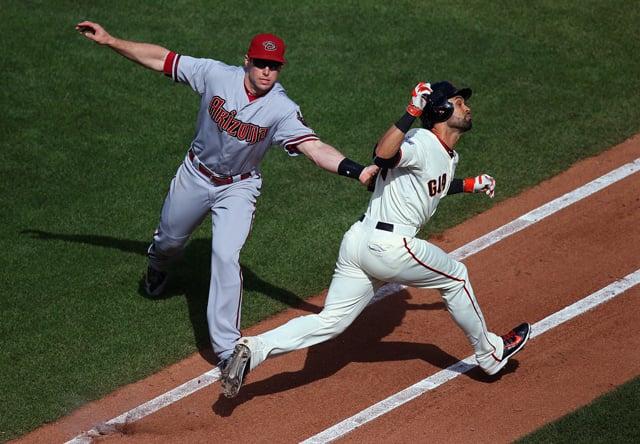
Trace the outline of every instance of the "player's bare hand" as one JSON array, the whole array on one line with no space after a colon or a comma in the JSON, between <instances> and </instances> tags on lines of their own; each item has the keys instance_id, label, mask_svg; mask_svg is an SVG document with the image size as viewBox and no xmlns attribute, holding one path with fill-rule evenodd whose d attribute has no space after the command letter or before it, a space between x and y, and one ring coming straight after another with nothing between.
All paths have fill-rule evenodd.
<instances>
[{"instance_id":1,"label":"player's bare hand","mask_svg":"<svg viewBox=\"0 0 640 444\"><path fill-rule=\"evenodd\" d=\"M468 178L464 179L464 191L471 193L477 193L481 192L487 194L490 198L494 198L495 190L496 183L495 179L487 174L482 174L473 178Z\"/></svg>"},{"instance_id":2,"label":"player's bare hand","mask_svg":"<svg viewBox=\"0 0 640 444\"><path fill-rule=\"evenodd\" d=\"M75 29L86 37L94 41L99 44L108 44L109 40L112 38L110 34L106 32L102 26L96 23L88 21L83 21L76 25Z\"/></svg>"},{"instance_id":3,"label":"player's bare hand","mask_svg":"<svg viewBox=\"0 0 640 444\"><path fill-rule=\"evenodd\" d=\"M377 176L378 170L379 172L379 167L375 165L370 165L365 167L360 174L359 179L362 184L370 189Z\"/></svg>"},{"instance_id":4,"label":"player's bare hand","mask_svg":"<svg viewBox=\"0 0 640 444\"><path fill-rule=\"evenodd\" d=\"M428 95L432 93L432 91L430 83L419 82L413 90L412 92L411 103L407 107L407 112L415 117L419 117L422 113L427 103Z\"/></svg>"}]
</instances>

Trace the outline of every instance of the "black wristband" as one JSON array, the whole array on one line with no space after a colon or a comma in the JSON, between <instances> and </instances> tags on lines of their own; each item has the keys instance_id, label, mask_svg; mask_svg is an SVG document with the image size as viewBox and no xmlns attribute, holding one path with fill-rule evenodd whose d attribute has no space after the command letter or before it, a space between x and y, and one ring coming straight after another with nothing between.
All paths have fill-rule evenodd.
<instances>
[{"instance_id":1,"label":"black wristband","mask_svg":"<svg viewBox=\"0 0 640 444\"><path fill-rule=\"evenodd\" d=\"M416 117L412 115L407 112L405 112L405 113L395 124L395 125L398 129L404 133L407 133L413 124L414 122Z\"/></svg>"},{"instance_id":2,"label":"black wristband","mask_svg":"<svg viewBox=\"0 0 640 444\"><path fill-rule=\"evenodd\" d=\"M447 195L450 195L460 193L464 191L463 188L463 179L455 178L453 178L449 188Z\"/></svg>"},{"instance_id":3,"label":"black wristband","mask_svg":"<svg viewBox=\"0 0 640 444\"><path fill-rule=\"evenodd\" d=\"M338 174L344 176L353 178L359 181L359 177L364 168L365 167L345 157L340 163L337 170Z\"/></svg>"}]
</instances>

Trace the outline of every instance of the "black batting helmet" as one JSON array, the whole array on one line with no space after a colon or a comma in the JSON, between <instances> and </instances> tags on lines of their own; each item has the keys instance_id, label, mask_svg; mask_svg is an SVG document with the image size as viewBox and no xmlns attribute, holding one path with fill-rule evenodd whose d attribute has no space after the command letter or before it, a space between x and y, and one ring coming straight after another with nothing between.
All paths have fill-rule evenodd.
<instances>
[{"instance_id":1,"label":"black batting helmet","mask_svg":"<svg viewBox=\"0 0 640 444\"><path fill-rule=\"evenodd\" d=\"M472 95L472 90L469 88L458 89L454 84L448 81L440 81L431 85L432 92L428 97L427 104L424 111L421 116L422 124L424 128L431 129L435 123L443 122L449 119L453 113L453 105L448 100L450 97L461 96L467 101Z\"/></svg>"}]
</instances>

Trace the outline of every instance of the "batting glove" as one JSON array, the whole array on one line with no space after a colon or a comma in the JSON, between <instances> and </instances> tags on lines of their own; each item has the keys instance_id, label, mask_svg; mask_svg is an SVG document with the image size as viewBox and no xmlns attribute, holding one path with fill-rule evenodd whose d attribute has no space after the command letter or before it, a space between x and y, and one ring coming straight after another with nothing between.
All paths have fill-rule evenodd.
<instances>
[{"instance_id":1,"label":"batting glove","mask_svg":"<svg viewBox=\"0 0 640 444\"><path fill-rule=\"evenodd\" d=\"M494 178L486 174L482 174L473 178L468 178L464 179L463 184L463 188L464 192L471 193L475 193L482 192L486 194L491 198L494 198L495 188L496 182Z\"/></svg>"},{"instance_id":2,"label":"batting glove","mask_svg":"<svg viewBox=\"0 0 640 444\"><path fill-rule=\"evenodd\" d=\"M430 83L419 82L413 90L412 93L411 103L407 107L407 112L415 117L419 117L422 113L427 103L428 95L432 93L432 91Z\"/></svg>"}]
</instances>

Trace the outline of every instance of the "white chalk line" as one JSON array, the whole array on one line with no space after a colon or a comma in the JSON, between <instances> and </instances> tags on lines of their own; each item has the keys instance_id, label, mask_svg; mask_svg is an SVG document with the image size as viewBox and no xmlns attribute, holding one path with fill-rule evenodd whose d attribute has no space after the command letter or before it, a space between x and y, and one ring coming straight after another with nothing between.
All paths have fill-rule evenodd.
<instances>
[{"instance_id":1,"label":"white chalk line","mask_svg":"<svg viewBox=\"0 0 640 444\"><path fill-rule=\"evenodd\" d=\"M640 170L640 157L634 161L624 165L562 196L527 213L515 220L459 248L450 254L458 260L460 260L480 251L511 235L516 233L533 224L553 214L566 207L587 197Z\"/></svg>"},{"instance_id":2,"label":"white chalk line","mask_svg":"<svg viewBox=\"0 0 640 444\"><path fill-rule=\"evenodd\" d=\"M357 428L383 415L429 391L434 389L455 378L477 366L473 354L463 360L379 402L351 417L301 442L301 444L321 444L329 443L353 431ZM623 293L627 290L640 283L640 270L636 271L581 300L559 311L532 325L531 339L570 320Z\"/></svg>"},{"instance_id":3,"label":"white chalk line","mask_svg":"<svg viewBox=\"0 0 640 444\"><path fill-rule=\"evenodd\" d=\"M584 185L529 212L506 224L484 235L449 253L455 259L460 261L469 257L508 237L585 198L619 181L640 170L640 157L631 162L626 164ZM397 284L387 284L379 290L370 303L376 302L406 287Z\"/></svg>"},{"instance_id":4,"label":"white chalk line","mask_svg":"<svg viewBox=\"0 0 640 444\"><path fill-rule=\"evenodd\" d=\"M212 384L220 379L220 372L218 368L215 368L161 395L110 420L95 426L94 428L77 436L65 444L88 444L92 442L94 438L117 431L127 424L132 423L145 417L194 393L199 390Z\"/></svg>"},{"instance_id":5,"label":"white chalk line","mask_svg":"<svg viewBox=\"0 0 640 444\"><path fill-rule=\"evenodd\" d=\"M557 212L578 201L587 197L640 170L640 157L634 161L626 164L550 202L541 206L505 225L453 251L449 254L457 260L462 260L539 221ZM86 444L91 443L93 439L127 424L137 421L200 390L212 384L220 379L220 371L215 368L165 393L108 421L104 422L66 442L65 444ZM467 371L474 366L473 361L468 358L438 373L437 379L431 379L423 384L429 387L434 384L440 385L452 378L447 372L453 372L454 377ZM372 302L378 301L400 290L405 287L396 284L387 284L379 290ZM410 392L417 390L416 394L403 403L423 393L421 382L403 391L405 397ZM330 442L328 441L308 441L312 442ZM443 378L441 383L438 378Z\"/></svg>"}]
</instances>

